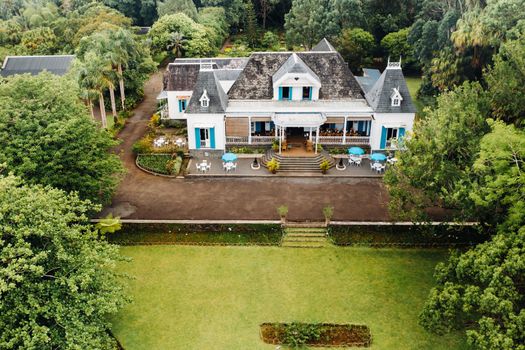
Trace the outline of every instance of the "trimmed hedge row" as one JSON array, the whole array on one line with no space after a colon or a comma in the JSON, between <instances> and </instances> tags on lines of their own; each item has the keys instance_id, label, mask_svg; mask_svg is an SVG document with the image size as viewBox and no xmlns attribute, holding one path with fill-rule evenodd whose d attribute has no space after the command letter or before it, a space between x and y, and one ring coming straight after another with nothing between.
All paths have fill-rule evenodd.
<instances>
[{"instance_id":1,"label":"trimmed hedge row","mask_svg":"<svg viewBox=\"0 0 525 350\"><path fill-rule=\"evenodd\" d=\"M123 224L121 230L108 236L109 242L125 245L149 245L172 244L197 245L279 245L282 238L282 229L280 225L258 224L233 225L203 224L195 224L191 225L181 224Z\"/></svg>"},{"instance_id":2,"label":"trimmed hedge row","mask_svg":"<svg viewBox=\"0 0 525 350\"><path fill-rule=\"evenodd\" d=\"M182 162L182 158L178 156L175 158L170 155L164 154L139 154L137 157L137 164L141 167L152 172L164 175L175 175L179 173L181 168Z\"/></svg>"},{"instance_id":3,"label":"trimmed hedge row","mask_svg":"<svg viewBox=\"0 0 525 350\"><path fill-rule=\"evenodd\" d=\"M410 225L402 225L372 226L329 226L329 235L334 244L342 246L360 246L383 247L387 246L404 247L442 247L465 246L475 245L486 241L490 236L480 233L477 227L471 226L448 226Z\"/></svg>"}]
</instances>

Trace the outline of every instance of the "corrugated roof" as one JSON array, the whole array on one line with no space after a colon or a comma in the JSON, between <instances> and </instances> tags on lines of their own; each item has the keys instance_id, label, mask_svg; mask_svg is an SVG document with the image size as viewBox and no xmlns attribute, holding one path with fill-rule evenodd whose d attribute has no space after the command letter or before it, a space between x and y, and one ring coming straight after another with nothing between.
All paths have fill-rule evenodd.
<instances>
[{"instance_id":1,"label":"corrugated roof","mask_svg":"<svg viewBox=\"0 0 525 350\"><path fill-rule=\"evenodd\" d=\"M193 91L193 93L185 113L193 114L208 113L224 113L227 107L228 101L228 97L222 88L216 75L213 70L204 70L199 72ZM209 100L209 107L202 107L200 100L205 90Z\"/></svg>"},{"instance_id":2,"label":"corrugated roof","mask_svg":"<svg viewBox=\"0 0 525 350\"><path fill-rule=\"evenodd\" d=\"M415 113L416 109L413 103L403 74L401 68L389 68L387 67L375 84L365 96L368 102L375 112L384 113ZM403 99L401 102L400 106L392 106L391 96L395 89L398 89Z\"/></svg>"},{"instance_id":3,"label":"corrugated roof","mask_svg":"<svg viewBox=\"0 0 525 350\"><path fill-rule=\"evenodd\" d=\"M356 99L363 98L362 90L349 68L347 64L339 53L335 52L301 52L296 54L319 78L322 84L319 96L320 99ZM290 57L292 53L278 52L280 53L253 53L250 57L243 71L228 93L229 99L252 99L256 100L273 98L273 76Z\"/></svg>"},{"instance_id":4,"label":"corrugated roof","mask_svg":"<svg viewBox=\"0 0 525 350\"><path fill-rule=\"evenodd\" d=\"M75 57L74 55L50 55L48 56L7 56L4 62L4 64L0 73L4 77L12 75L29 73L33 75L37 75L44 70L57 75L64 75L69 71L72 62Z\"/></svg>"}]
</instances>

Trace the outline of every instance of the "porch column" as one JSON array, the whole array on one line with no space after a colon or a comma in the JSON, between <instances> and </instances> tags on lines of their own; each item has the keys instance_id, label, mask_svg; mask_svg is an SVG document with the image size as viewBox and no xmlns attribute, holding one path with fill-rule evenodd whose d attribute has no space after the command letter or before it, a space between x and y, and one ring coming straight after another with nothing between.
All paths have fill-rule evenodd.
<instances>
[{"instance_id":1,"label":"porch column","mask_svg":"<svg viewBox=\"0 0 525 350\"><path fill-rule=\"evenodd\" d=\"M251 126L251 116L249 116L248 119L249 120L248 127L248 144L251 144L252 143Z\"/></svg>"},{"instance_id":2,"label":"porch column","mask_svg":"<svg viewBox=\"0 0 525 350\"><path fill-rule=\"evenodd\" d=\"M312 138L312 133L313 129L311 126L309 129L309 140L311 143L313 136Z\"/></svg>"},{"instance_id":3,"label":"porch column","mask_svg":"<svg viewBox=\"0 0 525 350\"><path fill-rule=\"evenodd\" d=\"M343 136L342 141L343 145L346 144L346 140L347 126L347 116L345 116L344 119Z\"/></svg>"},{"instance_id":4,"label":"porch column","mask_svg":"<svg viewBox=\"0 0 525 350\"><path fill-rule=\"evenodd\" d=\"M279 140L279 154L283 153L282 152L282 126L279 126L279 133L280 131Z\"/></svg>"},{"instance_id":5,"label":"porch column","mask_svg":"<svg viewBox=\"0 0 525 350\"><path fill-rule=\"evenodd\" d=\"M319 147L317 147L319 140L319 126L317 126L316 134L315 147L315 154L317 154L317 148Z\"/></svg>"}]
</instances>

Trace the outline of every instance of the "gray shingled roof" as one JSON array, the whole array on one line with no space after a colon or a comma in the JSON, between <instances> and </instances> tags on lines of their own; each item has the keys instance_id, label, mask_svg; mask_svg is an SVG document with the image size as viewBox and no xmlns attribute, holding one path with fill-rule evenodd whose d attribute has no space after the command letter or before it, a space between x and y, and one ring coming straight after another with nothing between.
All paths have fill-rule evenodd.
<instances>
[{"instance_id":1,"label":"gray shingled roof","mask_svg":"<svg viewBox=\"0 0 525 350\"><path fill-rule=\"evenodd\" d=\"M198 76L200 68L199 64L190 64L170 64L167 70L164 75L164 90L169 91L192 91Z\"/></svg>"},{"instance_id":2,"label":"gray shingled roof","mask_svg":"<svg viewBox=\"0 0 525 350\"><path fill-rule=\"evenodd\" d=\"M7 56L0 74L5 77L10 75L30 73L32 75L36 75L45 70L56 75L64 75L69 71L72 62L75 57L74 55L57 55L53 56Z\"/></svg>"},{"instance_id":3,"label":"gray shingled roof","mask_svg":"<svg viewBox=\"0 0 525 350\"><path fill-rule=\"evenodd\" d=\"M290 73L309 74L319 82L321 81L318 76L306 65L302 59L297 56L294 52L279 69L273 76L273 82L275 82L282 78L286 74Z\"/></svg>"},{"instance_id":4,"label":"gray shingled roof","mask_svg":"<svg viewBox=\"0 0 525 350\"><path fill-rule=\"evenodd\" d=\"M301 52L296 54L319 78L322 84L319 96L320 99L358 99L363 98L362 90L341 55L336 52ZM293 53L284 53L252 53L246 66L228 93L228 98L237 100L250 99L255 100L264 99L268 100L273 98L273 84L272 77L290 57Z\"/></svg>"},{"instance_id":5,"label":"gray shingled roof","mask_svg":"<svg viewBox=\"0 0 525 350\"><path fill-rule=\"evenodd\" d=\"M336 50L329 41L325 38L323 38L317 45L313 47L311 51L324 52L328 51L332 52L336 52Z\"/></svg>"},{"instance_id":6,"label":"gray shingled roof","mask_svg":"<svg viewBox=\"0 0 525 350\"><path fill-rule=\"evenodd\" d=\"M193 91L193 93L185 113L193 114L204 113L224 113L228 103L228 98L221 86L217 77L213 71L209 70L205 70L199 72ZM204 92L205 89L210 100L209 103L209 107L206 108L201 106L200 99Z\"/></svg>"},{"instance_id":7,"label":"gray shingled roof","mask_svg":"<svg viewBox=\"0 0 525 350\"><path fill-rule=\"evenodd\" d=\"M356 79L362 88L365 93L369 92L381 75L381 72L377 69L375 69L363 68L363 76L356 76Z\"/></svg>"},{"instance_id":8,"label":"gray shingled roof","mask_svg":"<svg viewBox=\"0 0 525 350\"><path fill-rule=\"evenodd\" d=\"M415 113L416 109L412 101L402 70L398 68L387 68L380 77L371 89L365 96L368 102L375 112L384 113ZM394 88L398 89L403 99L400 106L391 106L391 96L394 91Z\"/></svg>"}]
</instances>

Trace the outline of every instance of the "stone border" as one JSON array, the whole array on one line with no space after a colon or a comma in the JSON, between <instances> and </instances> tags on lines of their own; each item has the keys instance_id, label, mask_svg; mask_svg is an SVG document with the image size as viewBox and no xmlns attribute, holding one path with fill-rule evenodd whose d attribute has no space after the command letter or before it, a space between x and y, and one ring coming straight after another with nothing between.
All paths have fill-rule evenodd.
<instances>
[{"instance_id":1,"label":"stone border","mask_svg":"<svg viewBox=\"0 0 525 350\"><path fill-rule=\"evenodd\" d=\"M144 155L150 155L148 154L137 154L135 158L135 165L141 170L151 175L163 177L168 178L176 178L179 176L177 175L167 175L154 172L143 167L139 165L138 160L139 156ZM156 155L170 155L171 157L171 154L160 153Z\"/></svg>"}]
</instances>

